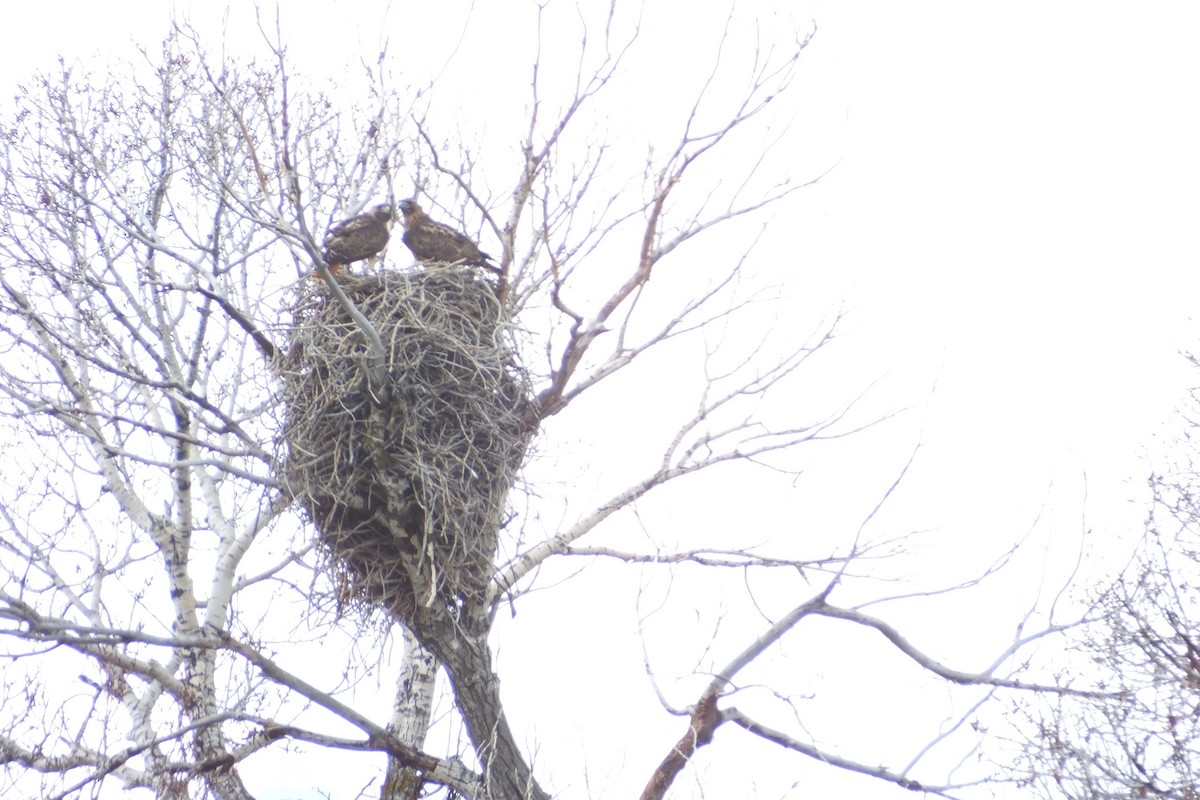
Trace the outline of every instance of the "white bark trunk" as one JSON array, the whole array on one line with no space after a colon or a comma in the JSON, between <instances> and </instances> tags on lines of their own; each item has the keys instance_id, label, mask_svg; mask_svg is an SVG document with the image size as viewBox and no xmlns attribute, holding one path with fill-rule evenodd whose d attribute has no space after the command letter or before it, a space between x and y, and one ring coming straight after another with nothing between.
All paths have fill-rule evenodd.
<instances>
[{"instance_id":1,"label":"white bark trunk","mask_svg":"<svg viewBox=\"0 0 1200 800\"><path fill-rule=\"evenodd\" d=\"M388 727L403 744L420 749L424 742L430 723L438 665L435 656L424 648L407 628L401 628L404 644L404 661L399 677L393 715ZM380 796L382 800L415 800L420 794L423 783L418 772L401 767L395 758L389 758L386 779Z\"/></svg>"}]
</instances>

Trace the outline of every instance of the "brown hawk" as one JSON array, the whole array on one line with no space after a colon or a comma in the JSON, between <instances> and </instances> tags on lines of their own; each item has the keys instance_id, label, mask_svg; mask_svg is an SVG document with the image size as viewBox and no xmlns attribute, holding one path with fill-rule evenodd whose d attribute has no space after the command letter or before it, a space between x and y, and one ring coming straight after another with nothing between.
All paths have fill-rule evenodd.
<instances>
[{"instance_id":1,"label":"brown hawk","mask_svg":"<svg viewBox=\"0 0 1200 800\"><path fill-rule=\"evenodd\" d=\"M477 244L462 233L444 224L432 220L414 199L405 199L398 204L403 217L404 234L401 239L417 259L422 262L443 262L482 267L498 273L499 269L491 260L491 256L481 251Z\"/></svg>"},{"instance_id":2,"label":"brown hawk","mask_svg":"<svg viewBox=\"0 0 1200 800\"><path fill-rule=\"evenodd\" d=\"M329 229L323 243L323 258L331 273L336 273L343 266L372 258L382 251L388 242L394 213L392 206L388 204L380 204L365 213L340 222Z\"/></svg>"}]
</instances>

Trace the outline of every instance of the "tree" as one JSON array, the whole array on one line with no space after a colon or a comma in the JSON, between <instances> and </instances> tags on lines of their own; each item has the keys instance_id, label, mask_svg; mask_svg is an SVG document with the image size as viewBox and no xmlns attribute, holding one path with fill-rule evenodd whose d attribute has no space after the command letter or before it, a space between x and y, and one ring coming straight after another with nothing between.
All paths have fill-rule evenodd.
<instances>
[{"instance_id":1,"label":"tree","mask_svg":"<svg viewBox=\"0 0 1200 800\"><path fill-rule=\"evenodd\" d=\"M1125 569L1092 592L1089 622L1072 636L1072 649L1102 693L1087 697L1059 697L1053 702L1032 703L1026 710L1022 767L1029 783L1047 797L1116 799L1154 797L1190 800L1197 797L1200 774L1200 639L1197 629L1198 516L1192 414L1181 415L1186 431L1175 450L1170 467L1149 476L1151 507L1143 537Z\"/></svg>"},{"instance_id":2,"label":"tree","mask_svg":"<svg viewBox=\"0 0 1200 800\"><path fill-rule=\"evenodd\" d=\"M913 776L948 735L934 732L904 768L825 746L798 723L801 692L775 684L767 663L802 621L824 621L880 635L893 656L972 699L952 733L995 691L1064 691L1020 676L1014 657L1055 626L1003 642L991 667L970 672L943 665L867 606L894 598L886 588L858 601L869 561L901 550L871 530L904 469L879 486L845 539L817 554L727 540L674 547L663 533L628 536L609 521L653 512L652 500L707 485L718 499L732 469L793 481L803 472L802 452L881 423L858 412L862 386L802 411L775 399L819 368L837 334L837 315L790 321L752 271L753 220L814 179L776 173L769 146L811 34L786 35L730 66L723 49L669 144L641 155L642 186L629 188L627 166L586 126L638 43L636 27L622 40L615 9L584 23L584 53L566 95L550 98L549 55L538 50L518 161L488 164L512 181L496 190L471 148L450 142L425 93L391 89L386 54L368 68L369 104L348 106L298 83L276 28L266 63L215 63L189 28L176 28L159 53L121 71L83 74L67 66L21 89L20 110L4 123L0 218L5 357L0 375L8 437L0 611L8 644L0 738L7 790L60 798L142 788L159 797L254 798L254 764L298 750L367 752L358 784L385 798L415 797L428 785L465 797L547 797L545 766L509 718L515 701L502 697L489 634L514 632L535 598L616 566L642 611L645 660L663 708L682 721L645 764L643 798L662 797L719 742L717 730L739 731L751 745L876 778L901 789L951 797L973 781L937 783ZM500 243L496 282L459 267L408 269L395 242L380 273L332 276L321 260L320 233L411 176L440 215ZM657 384L625 399L621 413L642 415L659 455L614 461L615 489L585 512L573 491L565 504L533 451L550 448L571 415L579 426L631 387L627 376L653 374L671 363L692 363L676 390ZM688 597L687 582L715 589L741 583L753 628L717 632L680 682L670 687L651 609ZM368 677L390 635L404 642L390 716L379 713ZM698 250L719 229L742 236L736 258L715 267ZM753 147L762 153L735 175L722 172L721 157ZM437 714L437 669L444 669L455 715ZM482 500L469 526L446 498ZM745 88L732 100L718 88L733 68ZM354 537L369 530L378 559L362 558ZM415 431L416 449L393 449L399 429ZM719 50L738 38L737 14L727 19ZM443 753L430 743L439 724L449 731ZM480 440L477 422L495 418L498 428ZM414 370L403 372L399 352L414 354Z\"/></svg>"}]
</instances>

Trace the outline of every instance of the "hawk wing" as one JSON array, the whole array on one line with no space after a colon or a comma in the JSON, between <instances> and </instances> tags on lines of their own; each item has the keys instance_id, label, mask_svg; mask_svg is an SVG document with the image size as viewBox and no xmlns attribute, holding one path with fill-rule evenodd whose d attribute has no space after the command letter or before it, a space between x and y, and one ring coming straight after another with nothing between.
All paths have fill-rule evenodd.
<instances>
[{"instance_id":1,"label":"hawk wing","mask_svg":"<svg viewBox=\"0 0 1200 800\"><path fill-rule=\"evenodd\" d=\"M370 258L383 250L389 240L389 233L386 224L369 215L363 215L348 219L332 227L327 234L323 244L325 251L323 257L327 264L348 264Z\"/></svg>"},{"instance_id":2,"label":"hawk wing","mask_svg":"<svg viewBox=\"0 0 1200 800\"><path fill-rule=\"evenodd\" d=\"M478 246L465 235L443 224L424 219L420 224L412 226L404 234L402 239L419 261L457 262L473 266L490 267L490 256L482 252Z\"/></svg>"}]
</instances>

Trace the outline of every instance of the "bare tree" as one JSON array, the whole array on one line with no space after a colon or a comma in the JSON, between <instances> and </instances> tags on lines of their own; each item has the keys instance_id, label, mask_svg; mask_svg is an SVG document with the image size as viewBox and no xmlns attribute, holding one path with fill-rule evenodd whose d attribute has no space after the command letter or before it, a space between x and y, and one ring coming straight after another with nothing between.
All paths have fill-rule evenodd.
<instances>
[{"instance_id":1,"label":"bare tree","mask_svg":"<svg viewBox=\"0 0 1200 800\"><path fill-rule=\"evenodd\" d=\"M803 417L770 401L802 380L836 337L838 314L808 321L808 331L762 324L774 295L751 280L753 232L735 262L699 270L695 246L763 212L816 178L770 172L770 112L787 97L812 32L759 47L732 102L714 89L725 69L720 58L673 140L630 169L577 121L603 100L638 37L620 38L610 12L584 45L577 78L567 95L550 97L540 53L532 65L530 115L517 162L487 166L514 179L495 191L469 147L447 144L420 98L388 87L386 56L367 68L374 106L346 108L298 83L276 31L266 66L215 63L186 28L122 73L44 75L20 90L21 111L3 123L0 212L6 448L0 605L7 645L0 739L7 789L49 797L97 795L117 786L168 797L252 798L245 775L259 755L293 746L380 754L376 772L359 782L384 798L416 797L429 786L463 797L543 798L538 762L508 720L488 641L500 610L520 609L534 590L554 591L559 571L605 562L637 571L695 570L755 586L788 575L788 609L720 642L731 658L696 662L704 686L682 707L659 695L683 726L646 778L643 797L663 797L722 726L773 752L795 753L908 790L953 797L968 783L914 778L945 734L937 734L900 768L855 759L735 702L744 682L804 621L821 619L871 633L934 682L974 692L1076 692L1022 677L1018 654L1057 626L1012 637L986 670L959 671L928 655L866 606L887 600L835 602L862 566L899 548L870 531L900 480L884 486L849 539L819 555L778 554L740 542L674 549L650 535L648 548L603 538L605 523L697 476L735 467L794 479L803 448L848 436L880 421L856 413L866 388L848 389L836 407ZM516 476L554 427L627 373L657 357L672 358L698 352L691 406L663 432L654 462L621 464L621 487L589 509L547 527L537 524L539 485L531 478L510 494ZM457 268L410 269L395 242L380 273L333 276L321 260L320 235L330 223L396 191L411 175L435 214L500 243L498 280ZM349 654L332 682L305 660L304 629L323 640L348 625L365 641L402 629L405 656L390 715L364 703L368 658ZM440 665L465 734L444 754L428 747ZM721 163L752 132L768 146L738 174L724 174ZM613 192L608 176L643 173L639 189ZM800 718L796 699L779 692L776 705ZM498 427L480 439L483 419Z\"/></svg>"},{"instance_id":2,"label":"bare tree","mask_svg":"<svg viewBox=\"0 0 1200 800\"><path fill-rule=\"evenodd\" d=\"M1196 581L1198 565L1198 514L1192 413L1182 415L1187 432L1174 449L1169 467L1149 477L1152 505L1143 537L1130 563L1115 579L1094 590L1089 624L1072 635L1072 652L1104 693L1095 696L1046 698L1021 706L1026 726L1017 733L1023 743L1021 767L1030 786L1046 797L1109 799L1155 797L1189 800L1197 797L1200 784L1200 635Z\"/></svg>"}]
</instances>

